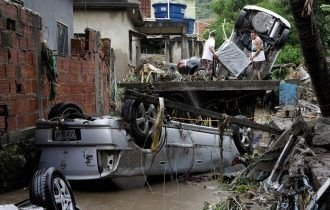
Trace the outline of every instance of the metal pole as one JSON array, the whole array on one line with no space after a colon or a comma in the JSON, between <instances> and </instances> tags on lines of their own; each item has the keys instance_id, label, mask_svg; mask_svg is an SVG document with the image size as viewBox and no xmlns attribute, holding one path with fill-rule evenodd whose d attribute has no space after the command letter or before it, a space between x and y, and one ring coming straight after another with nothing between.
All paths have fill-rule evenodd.
<instances>
[{"instance_id":1,"label":"metal pole","mask_svg":"<svg viewBox=\"0 0 330 210\"><path fill-rule=\"evenodd\" d=\"M170 21L170 0L167 0L167 4L168 8L167 7L168 16L167 16Z\"/></svg>"}]
</instances>

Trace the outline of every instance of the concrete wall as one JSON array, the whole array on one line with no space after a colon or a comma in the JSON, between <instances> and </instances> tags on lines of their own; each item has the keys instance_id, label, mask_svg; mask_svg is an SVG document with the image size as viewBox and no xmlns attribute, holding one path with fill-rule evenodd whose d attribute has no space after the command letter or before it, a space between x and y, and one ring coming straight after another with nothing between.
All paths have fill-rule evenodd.
<instances>
[{"instance_id":1,"label":"concrete wall","mask_svg":"<svg viewBox=\"0 0 330 210\"><path fill-rule=\"evenodd\" d=\"M40 14L42 18L43 23L43 27L42 31L43 33L43 40L47 40L49 47L54 50L57 50L57 22L60 22L68 27L68 46L72 45L70 42L73 35L73 5L72 0L24 0L24 7L25 7ZM68 50L70 54L70 46Z\"/></svg>"},{"instance_id":2,"label":"concrete wall","mask_svg":"<svg viewBox=\"0 0 330 210\"><path fill-rule=\"evenodd\" d=\"M137 65L136 58L140 53L136 51L137 48L140 52L140 41L136 38L133 37L132 46L132 60L130 60L129 53L129 30L134 30L134 26L132 25L131 21L128 16L126 10L120 11L96 11L90 10L86 13L85 11L74 11L74 33L82 33L86 27L90 26L94 29L101 32L101 38L110 38L112 47L116 58L115 61L115 68L116 76L117 80L122 80L128 72L128 64Z\"/></svg>"},{"instance_id":3,"label":"concrete wall","mask_svg":"<svg viewBox=\"0 0 330 210\"><path fill-rule=\"evenodd\" d=\"M178 63L180 60L193 57L202 57L203 42L195 40L198 39L195 37L190 38L189 36L188 41L188 47L187 51L188 55L186 58L182 58L181 47L182 49L181 41L174 39L170 41L171 49L171 57L170 59L172 63Z\"/></svg>"},{"instance_id":4,"label":"concrete wall","mask_svg":"<svg viewBox=\"0 0 330 210\"><path fill-rule=\"evenodd\" d=\"M173 42L171 42L171 46L172 46L170 50L171 50L171 55L172 55L170 60L171 60L172 63L178 63L181 59L182 61L181 54L181 42L177 41Z\"/></svg>"}]
</instances>

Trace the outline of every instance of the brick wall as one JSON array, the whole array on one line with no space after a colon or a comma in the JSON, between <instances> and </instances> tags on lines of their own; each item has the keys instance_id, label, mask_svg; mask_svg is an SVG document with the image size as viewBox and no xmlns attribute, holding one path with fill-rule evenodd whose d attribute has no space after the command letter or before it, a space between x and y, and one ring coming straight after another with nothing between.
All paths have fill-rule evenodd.
<instances>
[{"instance_id":1,"label":"brick wall","mask_svg":"<svg viewBox=\"0 0 330 210\"><path fill-rule=\"evenodd\" d=\"M13 131L34 125L38 117L38 110L36 96L36 83L35 70L36 66L35 57L36 49L33 34L33 28L36 27L40 30L40 25L35 25L34 23L40 21L40 17L34 13L26 10L19 6L0 1L0 105L7 105L9 115L7 120L8 122L8 130L9 132Z\"/></svg>"},{"instance_id":2,"label":"brick wall","mask_svg":"<svg viewBox=\"0 0 330 210\"><path fill-rule=\"evenodd\" d=\"M36 37L40 37L42 27L41 25L42 21L40 16L33 12L16 5L0 0L0 105L7 105L9 115L7 119L8 125L8 132L18 131L24 128L34 126L39 116L37 111L41 108L38 106L37 83L37 68L36 53L40 53L39 44L40 40L36 40ZM97 32L88 28L83 45L85 48L77 52L76 48L70 57L58 57L57 61L59 80L58 78L57 95L54 102L49 101L49 86L45 75L42 76L41 86L43 87L42 98L44 114L46 118L51 107L56 103L67 101L71 101L80 105L87 114L95 114L96 110L96 95L95 80L99 79L101 94L103 99L102 114L108 114L110 101L108 90L109 85L107 80L108 70L105 64L103 54L97 47L99 43L97 39ZM100 77L95 79L95 71L99 67ZM0 125L4 125L2 116ZM80 42L74 39L75 43Z\"/></svg>"},{"instance_id":3,"label":"brick wall","mask_svg":"<svg viewBox=\"0 0 330 210\"><path fill-rule=\"evenodd\" d=\"M151 16L151 0L141 0L140 3L140 8L143 18L150 18Z\"/></svg>"},{"instance_id":4,"label":"brick wall","mask_svg":"<svg viewBox=\"0 0 330 210\"><path fill-rule=\"evenodd\" d=\"M91 29L86 29L86 37L83 39L76 39L72 40L72 43L76 43L72 48L72 57L58 57L57 61L58 75L59 76L57 89L56 87L57 95L55 101L57 103L64 101L71 101L80 105L86 114L96 114L96 102L95 73L97 65L96 59L100 60L98 66L100 74L99 78L103 92L99 94L103 95L104 105L102 112L104 114L108 114L110 109L109 105L110 101L108 90L109 85L106 78L108 70L105 63L103 54L99 48L95 54L94 50L95 46L94 45L100 41L95 40L97 32ZM54 102L48 100L48 98L44 98L45 117L50 109ZM49 95L48 81L45 78L44 83L44 95ZM85 49L77 48L77 43L82 41L81 46L85 46Z\"/></svg>"}]
</instances>

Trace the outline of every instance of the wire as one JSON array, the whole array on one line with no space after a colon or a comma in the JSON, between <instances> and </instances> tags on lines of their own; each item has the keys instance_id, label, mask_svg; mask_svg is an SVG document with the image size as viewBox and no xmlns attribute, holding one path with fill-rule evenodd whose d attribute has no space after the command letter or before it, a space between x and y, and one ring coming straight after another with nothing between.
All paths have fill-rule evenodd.
<instances>
[{"instance_id":1,"label":"wire","mask_svg":"<svg viewBox=\"0 0 330 210\"><path fill-rule=\"evenodd\" d=\"M84 0L85 6L84 4L85 8L85 18L86 24L86 28L88 28L87 14L87 11L86 0Z\"/></svg>"},{"instance_id":2,"label":"wire","mask_svg":"<svg viewBox=\"0 0 330 210\"><path fill-rule=\"evenodd\" d=\"M194 143L192 139L191 135L187 129L187 133L189 134L191 142L193 146L193 155L191 163L187 171L185 171L187 172L178 178L180 178L187 177L190 173L193 167L195 159L195 150Z\"/></svg>"},{"instance_id":3,"label":"wire","mask_svg":"<svg viewBox=\"0 0 330 210\"><path fill-rule=\"evenodd\" d=\"M141 152L140 160L143 176L144 176L145 182L148 187L153 194L153 191L147 179L147 175L145 173L145 169L144 171L145 165L143 165L143 160L142 162L143 158L143 155L142 157L143 153L141 150ZM149 169L149 171L151 167L150 165ZM153 162L154 161L152 161L151 166Z\"/></svg>"}]
</instances>

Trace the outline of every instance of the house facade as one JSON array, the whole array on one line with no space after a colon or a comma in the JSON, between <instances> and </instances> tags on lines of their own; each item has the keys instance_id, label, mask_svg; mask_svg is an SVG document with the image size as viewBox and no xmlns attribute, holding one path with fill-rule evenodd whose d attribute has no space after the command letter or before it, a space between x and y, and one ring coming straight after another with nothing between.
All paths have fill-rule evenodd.
<instances>
[{"instance_id":1,"label":"house facade","mask_svg":"<svg viewBox=\"0 0 330 210\"><path fill-rule=\"evenodd\" d=\"M81 0L73 0L74 16L74 33L82 33L86 27L91 27L100 32L102 38L107 37L111 39L111 43L115 59L114 66L117 80L124 78L128 71L128 64L136 65L139 62L141 49L140 42L141 36L143 39L143 34L138 33L135 27L143 25L143 19L139 7L139 1L137 0Z\"/></svg>"},{"instance_id":2,"label":"house facade","mask_svg":"<svg viewBox=\"0 0 330 210\"><path fill-rule=\"evenodd\" d=\"M22 0L25 8L27 8L39 14L42 18L42 39L47 41L47 45L59 55L70 55L70 51L69 46L71 46L71 40L73 37L73 11L72 0Z\"/></svg>"}]
</instances>

